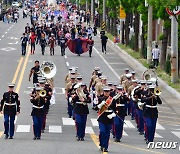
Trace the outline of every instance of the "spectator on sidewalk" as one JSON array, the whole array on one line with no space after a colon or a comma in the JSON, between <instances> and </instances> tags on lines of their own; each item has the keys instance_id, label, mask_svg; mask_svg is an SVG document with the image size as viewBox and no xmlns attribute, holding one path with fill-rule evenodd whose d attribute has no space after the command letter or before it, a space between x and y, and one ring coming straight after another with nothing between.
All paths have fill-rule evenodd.
<instances>
[{"instance_id":1,"label":"spectator on sidewalk","mask_svg":"<svg viewBox=\"0 0 180 154\"><path fill-rule=\"evenodd\" d=\"M159 62L160 52L160 48L159 50L158 45L155 45L155 47L152 51L152 52L153 66L156 67L158 66Z\"/></svg>"}]
</instances>

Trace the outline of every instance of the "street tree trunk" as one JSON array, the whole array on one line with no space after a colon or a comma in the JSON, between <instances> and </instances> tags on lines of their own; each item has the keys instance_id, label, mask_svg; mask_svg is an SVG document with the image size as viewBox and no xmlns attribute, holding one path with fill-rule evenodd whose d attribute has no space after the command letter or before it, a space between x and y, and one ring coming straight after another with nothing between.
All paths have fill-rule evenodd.
<instances>
[{"instance_id":1,"label":"street tree trunk","mask_svg":"<svg viewBox=\"0 0 180 154\"><path fill-rule=\"evenodd\" d=\"M128 13L126 14L125 25L124 24L125 28L124 26L125 32L125 43L127 47L129 44L129 34L130 30L129 26L130 20L130 13Z\"/></svg>"},{"instance_id":2,"label":"street tree trunk","mask_svg":"<svg viewBox=\"0 0 180 154\"><path fill-rule=\"evenodd\" d=\"M167 46L168 42L169 28L165 28L164 26L163 31L163 33L164 37L162 41L162 45L161 56L160 65L161 69L163 69L164 71L166 60Z\"/></svg>"},{"instance_id":3,"label":"street tree trunk","mask_svg":"<svg viewBox=\"0 0 180 154\"><path fill-rule=\"evenodd\" d=\"M138 48L139 42L139 24L140 16L138 12L136 10L135 15L134 26L135 38L134 42L135 40L134 45L134 50L137 51L140 49Z\"/></svg>"}]
</instances>

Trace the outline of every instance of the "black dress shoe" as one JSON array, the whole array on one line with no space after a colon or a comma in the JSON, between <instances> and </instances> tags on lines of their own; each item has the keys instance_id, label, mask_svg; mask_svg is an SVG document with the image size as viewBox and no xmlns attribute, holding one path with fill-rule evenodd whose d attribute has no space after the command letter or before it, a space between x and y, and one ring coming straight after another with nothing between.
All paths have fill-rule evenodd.
<instances>
[{"instance_id":1,"label":"black dress shoe","mask_svg":"<svg viewBox=\"0 0 180 154\"><path fill-rule=\"evenodd\" d=\"M103 152L107 152L109 151L105 148L104 147Z\"/></svg>"},{"instance_id":2,"label":"black dress shoe","mask_svg":"<svg viewBox=\"0 0 180 154\"><path fill-rule=\"evenodd\" d=\"M114 139L115 142L121 142L120 139Z\"/></svg>"},{"instance_id":3,"label":"black dress shoe","mask_svg":"<svg viewBox=\"0 0 180 154\"><path fill-rule=\"evenodd\" d=\"M9 139L13 139L13 136L10 136Z\"/></svg>"},{"instance_id":4,"label":"black dress shoe","mask_svg":"<svg viewBox=\"0 0 180 154\"><path fill-rule=\"evenodd\" d=\"M37 140L40 140L42 138L38 137L37 136Z\"/></svg>"},{"instance_id":5,"label":"black dress shoe","mask_svg":"<svg viewBox=\"0 0 180 154\"><path fill-rule=\"evenodd\" d=\"M8 139L8 135L6 135L5 134L4 139Z\"/></svg>"},{"instance_id":6,"label":"black dress shoe","mask_svg":"<svg viewBox=\"0 0 180 154\"><path fill-rule=\"evenodd\" d=\"M103 147L99 147L101 148L99 150L103 152Z\"/></svg>"},{"instance_id":7,"label":"black dress shoe","mask_svg":"<svg viewBox=\"0 0 180 154\"><path fill-rule=\"evenodd\" d=\"M36 140L37 138L38 137L33 137L33 140Z\"/></svg>"},{"instance_id":8,"label":"black dress shoe","mask_svg":"<svg viewBox=\"0 0 180 154\"><path fill-rule=\"evenodd\" d=\"M147 144L150 142L147 140L146 143Z\"/></svg>"},{"instance_id":9,"label":"black dress shoe","mask_svg":"<svg viewBox=\"0 0 180 154\"><path fill-rule=\"evenodd\" d=\"M44 133L44 129L40 131L42 132L40 133Z\"/></svg>"},{"instance_id":10,"label":"black dress shoe","mask_svg":"<svg viewBox=\"0 0 180 154\"><path fill-rule=\"evenodd\" d=\"M143 132L139 132L140 135L143 135L145 133Z\"/></svg>"},{"instance_id":11,"label":"black dress shoe","mask_svg":"<svg viewBox=\"0 0 180 154\"><path fill-rule=\"evenodd\" d=\"M77 139L75 140L80 141L80 138L78 137L75 138Z\"/></svg>"},{"instance_id":12,"label":"black dress shoe","mask_svg":"<svg viewBox=\"0 0 180 154\"><path fill-rule=\"evenodd\" d=\"M84 138L80 138L81 141L84 141Z\"/></svg>"}]
</instances>

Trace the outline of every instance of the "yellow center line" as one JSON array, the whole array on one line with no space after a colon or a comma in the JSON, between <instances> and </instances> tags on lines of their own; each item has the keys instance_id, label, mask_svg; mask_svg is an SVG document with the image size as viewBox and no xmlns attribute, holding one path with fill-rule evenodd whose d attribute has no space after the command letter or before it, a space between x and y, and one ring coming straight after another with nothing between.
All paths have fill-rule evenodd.
<instances>
[{"instance_id":1,"label":"yellow center line","mask_svg":"<svg viewBox=\"0 0 180 154\"><path fill-rule=\"evenodd\" d=\"M110 141L112 143L122 146L133 149L137 150L142 151L153 153L158 154L163 154L165 153L159 152L158 152L146 149L133 146L121 143L112 142ZM99 148L99 143L98 136L94 134L90 134L91 137L96 146ZM103 153L105 154L105 152Z\"/></svg>"},{"instance_id":2,"label":"yellow center line","mask_svg":"<svg viewBox=\"0 0 180 154\"><path fill-rule=\"evenodd\" d=\"M24 62L22 70L20 76L17 86L15 91L17 92L15 93L19 93L19 92L22 82L25 71L28 60L30 54L30 50L28 50L28 52ZM29 47L29 49L30 49L30 48Z\"/></svg>"},{"instance_id":3,"label":"yellow center line","mask_svg":"<svg viewBox=\"0 0 180 154\"><path fill-rule=\"evenodd\" d=\"M0 132L0 139L2 137L3 133L4 132Z\"/></svg>"},{"instance_id":4,"label":"yellow center line","mask_svg":"<svg viewBox=\"0 0 180 154\"><path fill-rule=\"evenodd\" d=\"M18 65L14 76L12 82L13 83L15 84L19 71L22 64L24 58L22 57L21 57Z\"/></svg>"}]
</instances>

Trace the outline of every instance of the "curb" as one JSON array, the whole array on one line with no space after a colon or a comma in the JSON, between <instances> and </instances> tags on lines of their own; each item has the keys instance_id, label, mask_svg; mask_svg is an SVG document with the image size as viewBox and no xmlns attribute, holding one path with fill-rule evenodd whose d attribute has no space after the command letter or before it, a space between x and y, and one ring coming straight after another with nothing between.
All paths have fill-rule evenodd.
<instances>
[{"instance_id":1,"label":"curb","mask_svg":"<svg viewBox=\"0 0 180 154\"><path fill-rule=\"evenodd\" d=\"M146 70L148 69L142 65L139 61L135 59L126 52L123 50L117 45L112 42L114 41L108 40L108 42L112 44L112 45L118 49L119 50L115 52L125 61L128 62L128 63L134 70L140 74L141 74ZM161 87L166 89L166 90L172 94L177 98L180 100L180 93L176 90L168 85L168 84L158 77L158 82L159 82Z\"/></svg>"}]
</instances>

